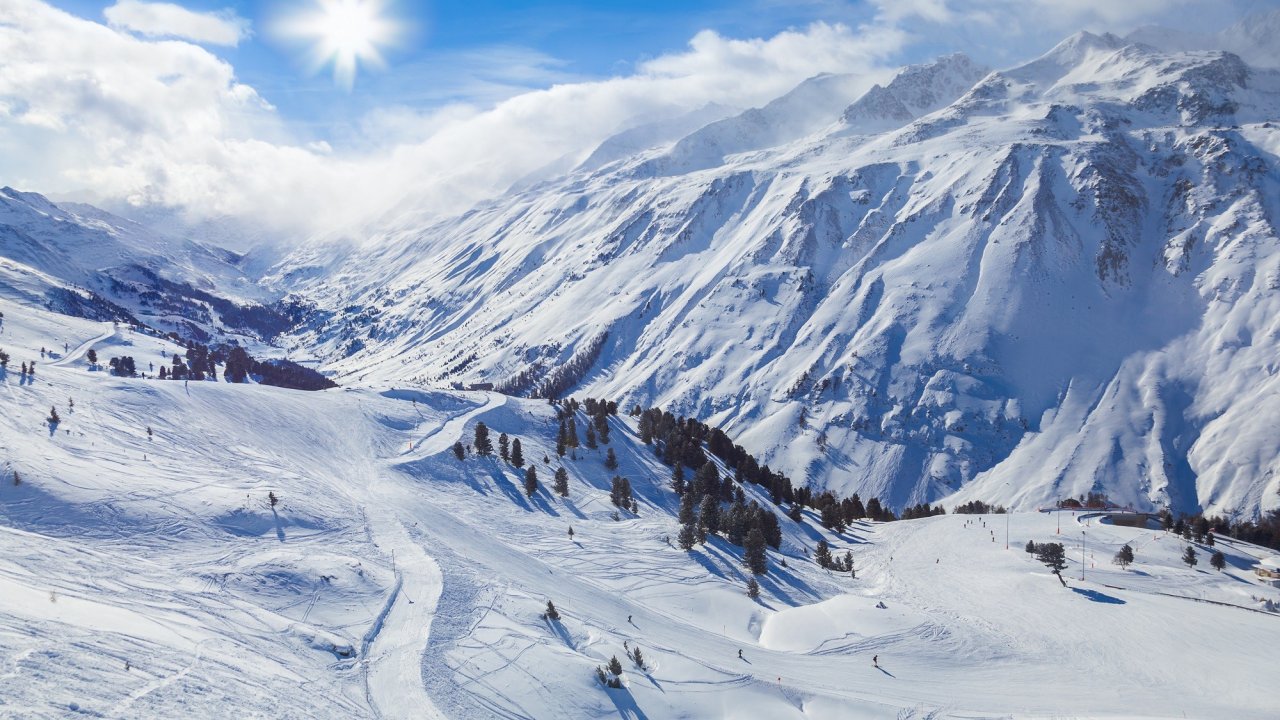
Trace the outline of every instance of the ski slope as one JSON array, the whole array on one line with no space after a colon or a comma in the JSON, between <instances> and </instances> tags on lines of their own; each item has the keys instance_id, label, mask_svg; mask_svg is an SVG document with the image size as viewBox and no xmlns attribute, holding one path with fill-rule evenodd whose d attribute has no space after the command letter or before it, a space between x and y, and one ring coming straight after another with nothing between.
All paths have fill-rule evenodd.
<instances>
[{"instance_id":1,"label":"ski slope","mask_svg":"<svg viewBox=\"0 0 1280 720\"><path fill-rule=\"evenodd\" d=\"M424 388L355 385L311 394L258 385L115 378L89 368L82 352L134 355L140 369L178 349L155 337L47 312L3 295L0 345L14 357L0 384L0 695L0 717L209 717L316 718L533 718L556 717L703 718L1067 717L1273 718L1272 684L1280 616L1256 610L1280 591L1260 584L1248 569L1260 548L1219 542L1231 564L1224 573L1178 563L1184 544L1162 532L1109 525L1098 517L1020 513L1008 517L1011 549L1004 549L1004 516L949 516L887 524L857 523L841 536L783 518L784 540L756 602L746 596L739 550L717 539L688 553L673 547L677 501L665 485L670 474L635 437L629 419L614 419L613 445L640 507L614 520L603 448L568 458L570 498L522 494L522 473L495 458L456 460L450 446L470 439L476 422L519 438L545 485L554 470L555 413L545 402ZM1021 549L1028 539L1066 543L1068 589ZM857 579L821 570L807 557L820 537L854 554ZM616 655L624 663L624 689L605 690L593 670ZM1109 564L1110 556L1127 541L1138 557L1128 572ZM647 661L644 671L626 661L624 648L639 645ZM35 358L38 372L29 384L12 367ZM64 357L41 360L39 347L75 348ZM542 618L547 599L556 602L561 621ZM63 419L55 429L43 421L53 404Z\"/></svg>"}]
</instances>

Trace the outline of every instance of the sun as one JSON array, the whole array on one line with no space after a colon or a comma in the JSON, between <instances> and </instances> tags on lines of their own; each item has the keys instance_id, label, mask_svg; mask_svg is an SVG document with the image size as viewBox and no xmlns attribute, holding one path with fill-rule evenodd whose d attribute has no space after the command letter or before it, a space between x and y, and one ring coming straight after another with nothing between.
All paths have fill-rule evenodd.
<instances>
[{"instance_id":1,"label":"sun","mask_svg":"<svg viewBox=\"0 0 1280 720\"><path fill-rule=\"evenodd\" d=\"M332 64L335 83L349 90L354 86L355 78L361 65L379 67L386 65L380 50L394 41L398 31L397 23L384 16L385 0L316 0L313 8L287 21L284 28L287 34L311 43L307 55L312 70L317 71Z\"/></svg>"}]
</instances>

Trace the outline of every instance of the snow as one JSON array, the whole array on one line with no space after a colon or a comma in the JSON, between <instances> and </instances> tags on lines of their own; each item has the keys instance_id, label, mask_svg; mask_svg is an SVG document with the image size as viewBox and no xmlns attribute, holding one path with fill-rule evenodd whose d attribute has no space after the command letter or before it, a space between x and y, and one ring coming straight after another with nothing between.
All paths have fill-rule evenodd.
<instances>
[{"instance_id":1,"label":"snow","mask_svg":"<svg viewBox=\"0 0 1280 720\"><path fill-rule=\"evenodd\" d=\"M498 395L357 384L312 394L262 386L114 378L89 369L81 351L130 347L140 358L175 350L163 341L4 299L0 343L18 362L39 356L39 347L64 342L76 351L38 365L35 382L21 385L13 371L0 380L7 410L0 422L5 465L0 504L0 716L61 717L69 712L112 717L221 717L230 706L263 717L690 717L867 718L931 713L963 717L1271 717L1275 708L1265 695L1280 619L1256 608L1280 595L1251 572L1263 549L1219 538L1230 565L1224 571L1181 566L1182 541L1155 530L1115 526L1089 513L949 516L887 524L856 522L843 537L783 519L784 541L756 602L746 597L739 550L716 540L687 554L674 547L676 498L665 486L669 473L637 439L630 420L614 420L613 445L641 508L613 521L602 449L566 459L572 495L524 497L517 471L494 459L455 460L451 447L480 421L520 439L544 482L551 477L555 420L548 404ZM648 669L626 665L624 690L603 690L593 678L594 667L624 653L624 644L643 648ZM1020 548L1027 540L1066 542L1068 589ZM857 579L820 570L807 558L819 537L854 555ZM1134 546L1138 561L1127 572L1109 564L1110 555L1125 541ZM64 418L54 433L41 421L52 403ZM550 598L563 615L557 623L540 616ZM1080 533L1087 539L1082 580Z\"/></svg>"},{"instance_id":2,"label":"snow","mask_svg":"<svg viewBox=\"0 0 1280 720\"><path fill-rule=\"evenodd\" d=\"M1265 429L1277 414L1274 360L1280 188L1275 182L1280 76L1224 53L1200 50L1168 52L1113 36L1079 33L1035 61L990 73L957 56L910 69L861 96L857 79L821 75L765 107L708 124L677 142L545 182L426 226L402 215L370 229L357 252L310 247L271 271L322 310L288 339L292 349L317 353L340 380L394 384L492 383L520 394L577 357L587 367L571 392L656 407L713 422L795 481L845 494L877 495L892 507L976 499L1031 508L1092 491L1108 492L1118 502L1251 519L1280 506L1280 445Z\"/></svg>"},{"instance_id":3,"label":"snow","mask_svg":"<svg viewBox=\"0 0 1280 720\"><path fill-rule=\"evenodd\" d=\"M766 106L730 116L724 107L621 131L577 169L425 227L406 211L349 244L332 236L301 246L277 265L175 238L87 206L57 205L36 194L0 189L0 346L12 356L0 396L0 717L250 717L1009 718L1271 717L1280 589L1254 572L1274 551L1220 537L1187 568L1182 538L1093 511L1036 512L1063 497L1104 490L1118 504L1222 512L1243 520L1280 506L1276 351L1280 250L1277 236L1280 74L1149 28L1134 41L1081 32L1033 62L991 73L956 55L905 70L864 92L876 78L819 75ZM543 378L574 361L586 368L570 392L662 407L715 424L798 482L902 505L980 500L1014 506L1015 514L854 523L843 535L786 519L758 600L747 597L741 551L717 537L687 553L675 547L677 502L663 467L626 416L610 420L619 473L632 481L638 514L611 505L604 447L555 458L556 410L544 400L442 388ZM248 302L298 292L316 311L273 352L321 358L343 387L311 393L257 385L112 377L102 367L111 356L131 355L146 375L183 347L127 325L58 314L73 299L139 280L140 269ZM526 497L520 470L493 458L453 456L480 422L520 440L544 487ZM1028 541L1065 544L1068 588L1022 549ZM594 668L640 646L646 667L624 660L623 689L600 688ZM857 576L818 569L810 556L823 538L838 558L851 551ZM567 499L546 489L560 464L571 477ZM1125 570L1110 560L1127 543L1137 560Z\"/></svg>"}]
</instances>

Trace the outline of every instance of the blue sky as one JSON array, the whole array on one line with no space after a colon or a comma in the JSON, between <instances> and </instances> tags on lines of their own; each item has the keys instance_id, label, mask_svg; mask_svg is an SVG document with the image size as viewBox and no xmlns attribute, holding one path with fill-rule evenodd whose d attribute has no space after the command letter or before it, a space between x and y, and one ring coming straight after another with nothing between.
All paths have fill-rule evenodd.
<instances>
[{"instance_id":1,"label":"blue sky","mask_svg":"<svg viewBox=\"0 0 1280 720\"><path fill-rule=\"evenodd\" d=\"M630 2L619 0L536 2L525 0L478 0L438 2L391 1L385 12L405 30L400 42L385 50L389 66L382 70L362 69L352 92L335 86L330 75L311 73L299 64L296 49L279 40L272 20L315 5L310 0L180 0L183 7L202 12L229 10L251 22L252 34L236 47L208 47L235 67L239 79L255 88L294 122L315 124L321 135L326 124L347 122L386 102L425 108L453 101L492 103L523 88L540 88L556 82L600 78L629 73L636 62L681 49L700 30L713 29L729 37L769 37L788 27L802 27L816 20L854 24L871 20L875 10L864 2L817 2L769 0L750 2L727 0ZM103 10L113 3L100 0L56 0L51 4L90 20L103 21Z\"/></svg>"},{"instance_id":2,"label":"blue sky","mask_svg":"<svg viewBox=\"0 0 1280 720\"><path fill-rule=\"evenodd\" d=\"M386 14L404 30L398 44L384 49L386 68L358 72L351 87L336 83L329 72L309 72L303 59L307 47L280 37L278 20L327 4L377 0L5 0L0 15L0 94L0 183L111 206L176 208L193 217L239 216L303 234L376 216L411 195L413 208L440 214L459 212L549 168L571 166L616 132L707 108L743 109L764 104L820 72L847 73L866 89L902 66L959 50L996 69L1029 60L1079 30L1126 32L1153 22L1185 31L1216 31L1248 13L1280 8L1280 0L653 0L642 2L611 0L466 0L434 3L387 0Z\"/></svg>"},{"instance_id":3,"label":"blue sky","mask_svg":"<svg viewBox=\"0 0 1280 720\"><path fill-rule=\"evenodd\" d=\"M382 70L362 69L352 90L336 86L329 74L309 72L299 61L298 48L281 42L273 20L316 6L314 0L177 0L183 7L200 12L229 11L250 22L251 34L236 47L207 47L235 67L238 78L258 91L305 135L339 142L353 124L372 110L389 105L428 108L459 101L486 107L522 90L631 73L638 62L681 50L697 32L710 29L730 38L768 38L788 28L803 28L816 20L858 27L897 11L927 17L931 8L947 7L945 0L715 0L583 1L477 0L429 2L389 0L386 12L405 31L395 47L384 48L388 66ZM1051 21L1038 28L1033 21L994 38L990 23L971 27L955 13L945 21L932 23L925 32L917 31L894 60L901 63L921 61L939 53L961 50L994 67L1019 60L1050 47L1062 30ZM1161 23L1190 30L1209 23L1223 25L1236 13L1221 10L1229 4L1241 12L1275 5L1268 0L1228 0L1209 4L1222 22L1195 11L1196 3L1183 3L1182 12L1161 14ZM1109 14L1104 7L1118 3L1080 0L1076 6L1099 5L1105 10L1079 14L1085 24L1097 26L1114 17L1120 31L1143 17ZM113 3L100 0L53 0L53 5L102 23L104 9ZM968 4L975 7L1001 5L997 2ZM1045 0L1027 0L1027 8Z\"/></svg>"}]
</instances>

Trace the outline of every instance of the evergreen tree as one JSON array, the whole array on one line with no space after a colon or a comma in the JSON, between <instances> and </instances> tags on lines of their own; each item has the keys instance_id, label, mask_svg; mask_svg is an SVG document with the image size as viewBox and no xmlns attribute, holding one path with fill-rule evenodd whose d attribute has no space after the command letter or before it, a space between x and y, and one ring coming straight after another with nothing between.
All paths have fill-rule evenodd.
<instances>
[{"instance_id":1,"label":"evergreen tree","mask_svg":"<svg viewBox=\"0 0 1280 720\"><path fill-rule=\"evenodd\" d=\"M518 468L523 467L525 462L520 439L517 438L513 440L511 447L511 455L510 460L511 464Z\"/></svg>"},{"instance_id":2,"label":"evergreen tree","mask_svg":"<svg viewBox=\"0 0 1280 720\"><path fill-rule=\"evenodd\" d=\"M1205 537L1205 543L1210 547L1215 547L1215 537L1213 532L1208 532Z\"/></svg>"},{"instance_id":3,"label":"evergreen tree","mask_svg":"<svg viewBox=\"0 0 1280 720\"><path fill-rule=\"evenodd\" d=\"M537 491L539 486L536 470L536 466L530 465L525 472L524 485L526 495L531 498Z\"/></svg>"},{"instance_id":4,"label":"evergreen tree","mask_svg":"<svg viewBox=\"0 0 1280 720\"><path fill-rule=\"evenodd\" d=\"M688 525L692 525L696 519L696 515L697 499L693 493L687 492L682 497L678 515L678 519L681 524Z\"/></svg>"},{"instance_id":5,"label":"evergreen tree","mask_svg":"<svg viewBox=\"0 0 1280 720\"><path fill-rule=\"evenodd\" d=\"M504 432L500 434L498 441L499 455L504 462L508 462L510 459L510 440L507 434Z\"/></svg>"},{"instance_id":6,"label":"evergreen tree","mask_svg":"<svg viewBox=\"0 0 1280 720\"><path fill-rule=\"evenodd\" d=\"M642 671L646 669L642 652L638 645L631 651L631 658L635 665Z\"/></svg>"},{"instance_id":7,"label":"evergreen tree","mask_svg":"<svg viewBox=\"0 0 1280 720\"><path fill-rule=\"evenodd\" d=\"M674 493L680 496L685 495L686 488L683 469L681 465L677 464L673 471L672 475L671 486Z\"/></svg>"},{"instance_id":8,"label":"evergreen tree","mask_svg":"<svg viewBox=\"0 0 1280 720\"><path fill-rule=\"evenodd\" d=\"M760 595L760 587L758 582L754 577L750 577L747 582L747 596L753 599L758 599Z\"/></svg>"},{"instance_id":9,"label":"evergreen tree","mask_svg":"<svg viewBox=\"0 0 1280 720\"><path fill-rule=\"evenodd\" d=\"M465 457L465 449L461 441L456 441L453 447L453 451L455 455L458 460L463 460Z\"/></svg>"},{"instance_id":10,"label":"evergreen tree","mask_svg":"<svg viewBox=\"0 0 1280 720\"><path fill-rule=\"evenodd\" d=\"M681 525L681 529L678 535L678 543L681 549L687 551L692 549L696 541L696 533L692 523L686 523Z\"/></svg>"},{"instance_id":11,"label":"evergreen tree","mask_svg":"<svg viewBox=\"0 0 1280 720\"><path fill-rule=\"evenodd\" d=\"M588 449L596 449L598 446L595 432L592 425L588 424L586 430L586 445Z\"/></svg>"},{"instance_id":12,"label":"evergreen tree","mask_svg":"<svg viewBox=\"0 0 1280 720\"><path fill-rule=\"evenodd\" d=\"M545 617L550 620L554 621L558 621L561 617L556 608L551 600L548 600L547 603Z\"/></svg>"},{"instance_id":13,"label":"evergreen tree","mask_svg":"<svg viewBox=\"0 0 1280 720\"><path fill-rule=\"evenodd\" d=\"M618 462L613 448L611 446L607 452L604 464L607 469L611 471L616 470L618 466Z\"/></svg>"},{"instance_id":14,"label":"evergreen tree","mask_svg":"<svg viewBox=\"0 0 1280 720\"><path fill-rule=\"evenodd\" d=\"M621 676L623 669L621 664L615 654L611 659L607 666L608 671L615 676Z\"/></svg>"},{"instance_id":15,"label":"evergreen tree","mask_svg":"<svg viewBox=\"0 0 1280 720\"><path fill-rule=\"evenodd\" d=\"M708 461L701 465L695 474L693 486L697 494L719 497L720 493L720 478L718 470L713 462Z\"/></svg>"},{"instance_id":16,"label":"evergreen tree","mask_svg":"<svg viewBox=\"0 0 1280 720\"><path fill-rule=\"evenodd\" d=\"M1213 568L1221 572L1225 568L1226 564L1225 555L1220 551L1215 551L1211 556L1210 563Z\"/></svg>"},{"instance_id":17,"label":"evergreen tree","mask_svg":"<svg viewBox=\"0 0 1280 720\"><path fill-rule=\"evenodd\" d=\"M820 539L815 550L814 557L815 562L822 568L829 568L832 562L832 558L829 545L825 539Z\"/></svg>"},{"instance_id":18,"label":"evergreen tree","mask_svg":"<svg viewBox=\"0 0 1280 720\"><path fill-rule=\"evenodd\" d=\"M1032 554L1036 553L1037 549L1036 543L1029 539L1025 547L1025 552Z\"/></svg>"},{"instance_id":19,"label":"evergreen tree","mask_svg":"<svg viewBox=\"0 0 1280 720\"><path fill-rule=\"evenodd\" d=\"M493 450L493 446L489 434L489 430L484 422L478 422L474 431L474 447L477 453L482 456L488 456L492 454Z\"/></svg>"},{"instance_id":20,"label":"evergreen tree","mask_svg":"<svg viewBox=\"0 0 1280 720\"><path fill-rule=\"evenodd\" d=\"M1063 545L1059 543L1046 543L1037 545L1037 559L1048 567L1058 578L1064 587L1067 587L1066 582L1060 572L1067 567L1065 556L1065 551Z\"/></svg>"},{"instance_id":21,"label":"evergreen tree","mask_svg":"<svg viewBox=\"0 0 1280 720\"><path fill-rule=\"evenodd\" d=\"M1187 546L1181 558L1182 562L1192 569L1198 563L1197 558L1197 554L1192 546Z\"/></svg>"},{"instance_id":22,"label":"evergreen tree","mask_svg":"<svg viewBox=\"0 0 1280 720\"><path fill-rule=\"evenodd\" d=\"M86 356L90 364L96 365L98 361L96 350L93 348L91 348L87 351Z\"/></svg>"},{"instance_id":23,"label":"evergreen tree","mask_svg":"<svg viewBox=\"0 0 1280 720\"><path fill-rule=\"evenodd\" d=\"M1134 562L1134 552L1130 545L1126 544L1114 555L1113 563L1119 565L1123 568L1127 568L1130 564Z\"/></svg>"},{"instance_id":24,"label":"evergreen tree","mask_svg":"<svg viewBox=\"0 0 1280 720\"><path fill-rule=\"evenodd\" d=\"M714 497L708 495L703 497L702 501L699 507L699 525L704 534L715 534L719 529L719 517L718 504Z\"/></svg>"},{"instance_id":25,"label":"evergreen tree","mask_svg":"<svg viewBox=\"0 0 1280 720\"><path fill-rule=\"evenodd\" d=\"M743 546L748 530L748 512L745 506L740 502L734 502L725 513L721 523L729 542L735 545Z\"/></svg>"},{"instance_id":26,"label":"evergreen tree","mask_svg":"<svg viewBox=\"0 0 1280 720\"><path fill-rule=\"evenodd\" d=\"M566 444L570 447L575 448L579 447L579 440L577 430L576 420L572 415L567 419L566 428L567 432L566 439Z\"/></svg>"},{"instance_id":27,"label":"evergreen tree","mask_svg":"<svg viewBox=\"0 0 1280 720\"><path fill-rule=\"evenodd\" d=\"M746 536L744 548L744 563L754 575L763 575L767 570L765 543L764 537L759 529L752 529Z\"/></svg>"},{"instance_id":28,"label":"evergreen tree","mask_svg":"<svg viewBox=\"0 0 1280 720\"><path fill-rule=\"evenodd\" d=\"M563 497L568 497L569 493L568 477L567 472L564 467L560 467L555 471L553 488L555 493Z\"/></svg>"},{"instance_id":29,"label":"evergreen tree","mask_svg":"<svg viewBox=\"0 0 1280 720\"><path fill-rule=\"evenodd\" d=\"M56 410L56 407L51 407L51 411L47 419L48 424L52 425L56 425L60 422L60 418Z\"/></svg>"},{"instance_id":30,"label":"evergreen tree","mask_svg":"<svg viewBox=\"0 0 1280 720\"><path fill-rule=\"evenodd\" d=\"M630 509L633 503L630 484L628 479L616 475L612 480L610 497L612 503L616 506L626 509Z\"/></svg>"}]
</instances>

